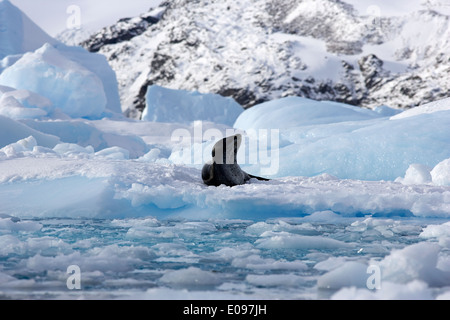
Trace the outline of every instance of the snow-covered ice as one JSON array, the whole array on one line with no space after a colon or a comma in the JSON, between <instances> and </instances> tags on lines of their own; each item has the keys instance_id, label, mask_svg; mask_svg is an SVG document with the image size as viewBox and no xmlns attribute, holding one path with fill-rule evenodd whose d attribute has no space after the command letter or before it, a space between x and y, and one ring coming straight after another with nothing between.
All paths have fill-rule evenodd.
<instances>
[{"instance_id":1,"label":"snow-covered ice","mask_svg":"<svg viewBox=\"0 0 450 320\"><path fill-rule=\"evenodd\" d=\"M338 103L317 102L302 98L290 97L259 105L243 113L237 120L234 127L244 130L262 130L280 129L280 143L279 147L280 169L275 176L309 176L327 173L342 179L391 180L404 175L411 164L420 164L433 168L440 162L450 158L450 127L448 126L450 114L443 106L448 106L448 100L439 101L409 111L390 117L389 108L371 110L358 108ZM258 170L258 166L254 166L253 170Z\"/></svg>"},{"instance_id":2,"label":"snow-covered ice","mask_svg":"<svg viewBox=\"0 0 450 320\"><path fill-rule=\"evenodd\" d=\"M450 260L447 249L450 245L448 225L450 214L450 190L448 186L448 158L430 166L413 162L396 179L371 181L336 177L327 173L300 177L288 157L280 153L280 167L290 173L267 182L256 181L237 187L208 187L202 184L197 164L176 164L171 161L173 152L179 152L180 140L170 138L170 133L181 128L192 134L193 143L199 123L183 124L116 119L14 120L0 116L3 132L0 154L0 234L2 263L0 269L2 298L82 298L181 299L185 298L210 299L446 299L450 283ZM363 119L345 118L350 107L343 106L342 126L360 128L377 121L394 126L401 121L363 111ZM71 291L66 288L67 267L75 264L81 268L83 290ZM404 118L403 129L409 124L417 131L417 117L424 117L436 124L449 111L427 112L433 106L426 106L424 115ZM447 131L437 125L430 136L447 144ZM321 130L332 136L337 123L320 124ZM380 288L367 289L378 269ZM313 127L307 123L286 130L302 130ZM201 146L206 146L200 134L197 152L203 152ZM213 123L204 123L202 134L212 128ZM378 133L366 139L373 142L381 138ZM157 132L163 136L164 145L158 143ZM378 149L378 157L384 155L386 150ZM218 126L220 132L226 132L227 127ZM394 139L399 130L391 130ZM418 144L424 153L426 145ZM316 152L316 161L320 161L320 154Z\"/></svg>"},{"instance_id":3,"label":"snow-covered ice","mask_svg":"<svg viewBox=\"0 0 450 320\"><path fill-rule=\"evenodd\" d=\"M442 100L401 113L386 106L370 110L338 103L290 97L265 103L244 111L230 99L192 92L150 87L148 109L143 120L126 119L111 103L115 78L109 79L105 60L76 48L42 43L27 52L11 52L20 56L0 74L0 244L0 298L53 299L69 298L106 299L448 299L450 295L450 130L450 100ZM244 185L233 187L207 187L201 181L201 165L210 158L212 141L237 130L245 137L238 159L245 170L256 175L269 172L270 181L252 180ZM81 291L68 288L68 267L74 265L80 268ZM268 157L273 171L265 171ZM33 80L24 88L28 76ZM206 108L217 103L217 109Z\"/></svg>"}]
</instances>

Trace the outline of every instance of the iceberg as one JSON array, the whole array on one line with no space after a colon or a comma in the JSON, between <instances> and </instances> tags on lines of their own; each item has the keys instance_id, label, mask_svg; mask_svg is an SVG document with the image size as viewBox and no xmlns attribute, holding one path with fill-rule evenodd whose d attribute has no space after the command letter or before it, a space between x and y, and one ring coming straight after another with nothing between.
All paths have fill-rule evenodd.
<instances>
[{"instance_id":1,"label":"iceberg","mask_svg":"<svg viewBox=\"0 0 450 320\"><path fill-rule=\"evenodd\" d=\"M0 74L21 59L24 54L36 51L44 45L49 44L59 51L64 57L82 66L96 75L102 82L107 101L106 108L109 112L122 113L116 75L103 55L91 53L81 47L72 46L68 46L51 37L37 25L25 14L8 0L0 0Z\"/></svg>"},{"instance_id":2,"label":"iceberg","mask_svg":"<svg viewBox=\"0 0 450 320\"><path fill-rule=\"evenodd\" d=\"M37 25L25 14L8 0L0 0L0 60L8 56L20 54L36 50L46 43L56 44L58 41L51 37Z\"/></svg>"},{"instance_id":3,"label":"iceberg","mask_svg":"<svg viewBox=\"0 0 450 320\"><path fill-rule=\"evenodd\" d=\"M32 53L27 53L18 61L12 66L6 69L0 76L0 84L18 89L23 89L31 91L48 98L52 101L53 105L59 108L68 115L75 118L99 118L105 111L107 101L101 80L93 73L80 65L67 58L49 44L45 44L44 46Z\"/></svg>"},{"instance_id":4,"label":"iceberg","mask_svg":"<svg viewBox=\"0 0 450 320\"><path fill-rule=\"evenodd\" d=\"M340 103L328 101L317 101L305 98L297 97L288 97L260 104L249 109L239 116L234 125L237 128L248 130L249 129L274 129L298 127L312 125L319 125L351 121L360 121L373 119L381 117L379 113L371 110Z\"/></svg>"},{"instance_id":5,"label":"iceberg","mask_svg":"<svg viewBox=\"0 0 450 320\"><path fill-rule=\"evenodd\" d=\"M280 144L275 147L279 155L279 170L272 177L299 176L314 176L324 173L330 174L341 179L354 179L375 181L384 180L393 180L404 175L411 164L419 164L432 168L442 161L450 157L450 111L442 105L450 105L450 100L440 101L423 106L392 116L392 112L362 109L332 102L317 102L302 98L292 97L269 102L244 111L236 121L234 127L245 131L266 130L280 130ZM252 164L248 166L248 171L259 175L260 165Z\"/></svg>"},{"instance_id":6,"label":"iceberg","mask_svg":"<svg viewBox=\"0 0 450 320\"><path fill-rule=\"evenodd\" d=\"M154 85L148 87L146 98L146 107L142 115L142 120L156 122L175 122L185 124L189 124L194 121L199 120L208 121L231 126L242 112L243 108L231 98L222 96L215 94L204 94L182 90L174 90Z\"/></svg>"},{"instance_id":7,"label":"iceberg","mask_svg":"<svg viewBox=\"0 0 450 320\"><path fill-rule=\"evenodd\" d=\"M75 46L69 46L59 43L54 46L62 55L80 65L96 75L101 80L106 98L106 108L109 113L122 113L117 79L116 74L109 64L105 56L96 53L92 53L81 47Z\"/></svg>"}]
</instances>

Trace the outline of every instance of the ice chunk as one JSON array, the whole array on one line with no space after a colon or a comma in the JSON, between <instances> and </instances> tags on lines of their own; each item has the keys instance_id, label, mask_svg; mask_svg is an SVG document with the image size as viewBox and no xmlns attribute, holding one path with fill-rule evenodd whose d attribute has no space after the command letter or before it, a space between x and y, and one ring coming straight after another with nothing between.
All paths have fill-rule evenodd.
<instances>
[{"instance_id":1,"label":"ice chunk","mask_svg":"<svg viewBox=\"0 0 450 320\"><path fill-rule=\"evenodd\" d=\"M33 119L46 117L53 113L55 108L50 100L35 93L27 90L16 90L10 87L0 86L0 114L16 120L29 119L29 118Z\"/></svg>"},{"instance_id":2,"label":"ice chunk","mask_svg":"<svg viewBox=\"0 0 450 320\"><path fill-rule=\"evenodd\" d=\"M40 230L43 226L43 225L37 222L33 221L20 221L20 218L18 221L14 218L2 218L0 215L0 234L7 234L15 232L32 232Z\"/></svg>"},{"instance_id":3,"label":"ice chunk","mask_svg":"<svg viewBox=\"0 0 450 320\"><path fill-rule=\"evenodd\" d=\"M236 258L232 260L232 265L236 267L258 270L292 270L303 271L308 269L307 265L301 261L286 261L282 260L266 259L262 258L258 255L252 255L242 258Z\"/></svg>"},{"instance_id":4,"label":"ice chunk","mask_svg":"<svg viewBox=\"0 0 450 320\"><path fill-rule=\"evenodd\" d=\"M258 275L248 274L245 280L249 283L261 287L297 287L304 286L306 282L306 279L300 276L293 274L276 274L262 275Z\"/></svg>"},{"instance_id":5,"label":"ice chunk","mask_svg":"<svg viewBox=\"0 0 450 320\"><path fill-rule=\"evenodd\" d=\"M408 246L400 250L393 250L390 255L383 259L379 264L381 268L382 280L391 281L401 283L407 283L415 280L419 280L423 281L432 287L440 287L450 285L450 272L443 271L437 268L438 257L442 247L435 243L422 242L420 243Z\"/></svg>"},{"instance_id":6,"label":"ice chunk","mask_svg":"<svg viewBox=\"0 0 450 320\"><path fill-rule=\"evenodd\" d=\"M64 142L69 143L74 143L84 147L91 146L98 152L106 148L119 147L128 151L129 153L129 157L133 159L145 155L148 150L147 144L137 135L119 134L112 132L106 132L96 127L93 122L77 119L70 120L48 121L31 121L29 120L21 121L32 128L41 132L57 136Z\"/></svg>"},{"instance_id":7,"label":"ice chunk","mask_svg":"<svg viewBox=\"0 0 450 320\"><path fill-rule=\"evenodd\" d=\"M115 205L111 195L111 191L107 182L103 179L91 179L79 176L59 179L38 179L34 181L16 182L10 185L6 184L0 184L0 201L2 204L2 210L9 212L21 212L21 217L38 217L49 216L56 217L60 216L73 217L85 216L85 217L97 215L111 205Z\"/></svg>"},{"instance_id":8,"label":"ice chunk","mask_svg":"<svg viewBox=\"0 0 450 320\"><path fill-rule=\"evenodd\" d=\"M154 85L149 87L146 96L146 107L142 116L142 120L157 122L174 122L188 124L196 120L203 120L232 126L236 119L242 113L243 108L231 98L227 98L216 94L202 94L198 92L193 92L181 90L173 90Z\"/></svg>"},{"instance_id":9,"label":"ice chunk","mask_svg":"<svg viewBox=\"0 0 450 320\"><path fill-rule=\"evenodd\" d=\"M161 282L168 285L179 288L197 289L201 288L214 287L222 283L221 279L218 275L213 273L209 271L204 271L198 268L192 267L188 268L169 272L163 275L160 279Z\"/></svg>"},{"instance_id":10,"label":"ice chunk","mask_svg":"<svg viewBox=\"0 0 450 320\"><path fill-rule=\"evenodd\" d=\"M44 46L32 53L27 53L18 61L12 66L6 69L0 76L0 84L20 89L24 89L35 92L42 96L46 97L52 102L54 106L60 108L63 112L72 117L98 118L104 113L107 102L102 82L95 74L79 64L67 58L56 49L49 44L45 44Z\"/></svg>"},{"instance_id":11,"label":"ice chunk","mask_svg":"<svg viewBox=\"0 0 450 320\"><path fill-rule=\"evenodd\" d=\"M446 223L439 225L430 225L426 226L420 234L419 237L426 239L436 239L438 240L440 245L445 248L450 248L450 222L446 222Z\"/></svg>"},{"instance_id":12,"label":"ice chunk","mask_svg":"<svg viewBox=\"0 0 450 320\"><path fill-rule=\"evenodd\" d=\"M9 145L1 149L0 148L0 152L2 152L8 157L13 157L20 153L32 151L37 145L36 139L32 136L29 137L21 140L15 143Z\"/></svg>"},{"instance_id":13,"label":"ice chunk","mask_svg":"<svg viewBox=\"0 0 450 320\"><path fill-rule=\"evenodd\" d=\"M143 156L139 158L139 160L149 162L154 162L159 159L160 153L161 155L161 150L157 148L153 148L147 153Z\"/></svg>"},{"instance_id":14,"label":"ice chunk","mask_svg":"<svg viewBox=\"0 0 450 320\"><path fill-rule=\"evenodd\" d=\"M98 77L102 83L106 100L106 107L107 111L120 114L122 113L116 74L109 64L105 56L104 55L90 52L81 47L72 47L59 43L54 46L63 56L80 65L94 74Z\"/></svg>"},{"instance_id":15,"label":"ice chunk","mask_svg":"<svg viewBox=\"0 0 450 320\"><path fill-rule=\"evenodd\" d=\"M331 299L336 300L429 300L433 299L432 289L427 286L427 284L419 280L414 280L406 284L400 284L387 281L383 283L381 290L371 291L364 288L348 287L342 289L333 295Z\"/></svg>"},{"instance_id":16,"label":"ice chunk","mask_svg":"<svg viewBox=\"0 0 450 320\"><path fill-rule=\"evenodd\" d=\"M129 151L123 148L117 147L110 147L112 148L107 148L95 153L95 156L99 156L107 159L114 160L125 160L129 159Z\"/></svg>"},{"instance_id":17,"label":"ice chunk","mask_svg":"<svg viewBox=\"0 0 450 320\"><path fill-rule=\"evenodd\" d=\"M437 164L431 172L432 179L433 183L440 185L446 186L450 186L450 158L449 158Z\"/></svg>"},{"instance_id":18,"label":"ice chunk","mask_svg":"<svg viewBox=\"0 0 450 320\"><path fill-rule=\"evenodd\" d=\"M404 178L399 178L395 181L400 182L407 185L418 184L427 184L432 182L432 177L430 173L431 169L427 166L419 164L412 164L408 169Z\"/></svg>"},{"instance_id":19,"label":"ice chunk","mask_svg":"<svg viewBox=\"0 0 450 320\"><path fill-rule=\"evenodd\" d=\"M266 238L260 239L256 241L257 247L261 248L270 249L331 249L344 248L350 245L341 241L326 237L316 236L305 236L283 232Z\"/></svg>"},{"instance_id":20,"label":"ice chunk","mask_svg":"<svg viewBox=\"0 0 450 320\"><path fill-rule=\"evenodd\" d=\"M70 156L74 156L78 157L82 155L92 155L94 154L94 150L92 146L83 147L79 145L70 143L61 143L57 145L52 149L56 152L61 155Z\"/></svg>"},{"instance_id":21,"label":"ice chunk","mask_svg":"<svg viewBox=\"0 0 450 320\"><path fill-rule=\"evenodd\" d=\"M362 288L366 287L366 283L369 276L367 272L368 266L362 263L350 261L345 263L337 268L323 275L318 279L317 284L318 288L329 289L339 289L345 287L357 287Z\"/></svg>"}]
</instances>

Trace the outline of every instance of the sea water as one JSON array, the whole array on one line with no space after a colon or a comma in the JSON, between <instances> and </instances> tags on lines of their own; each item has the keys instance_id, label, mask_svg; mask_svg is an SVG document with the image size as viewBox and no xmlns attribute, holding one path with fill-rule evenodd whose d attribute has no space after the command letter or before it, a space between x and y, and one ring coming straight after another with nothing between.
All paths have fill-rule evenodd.
<instances>
[{"instance_id":1,"label":"sea water","mask_svg":"<svg viewBox=\"0 0 450 320\"><path fill-rule=\"evenodd\" d=\"M323 212L302 218L273 218L266 220L229 220L215 219L201 220L141 218L125 219L70 219L64 218L20 219L3 216L0 221L0 298L5 299L264 299L313 299L387 297L383 287L389 288L392 298L404 298L413 293L420 298L437 298L449 295L445 276L440 283L431 282L429 274L450 270L450 260L445 243L447 226L440 220L410 218L334 217L329 223L331 212ZM398 262L409 261L403 275L394 271L391 260ZM434 265L419 261L433 250L435 244L439 248L430 258L436 260ZM419 283L418 287L410 288L415 282ZM433 230L440 230L440 236Z\"/></svg>"}]
</instances>

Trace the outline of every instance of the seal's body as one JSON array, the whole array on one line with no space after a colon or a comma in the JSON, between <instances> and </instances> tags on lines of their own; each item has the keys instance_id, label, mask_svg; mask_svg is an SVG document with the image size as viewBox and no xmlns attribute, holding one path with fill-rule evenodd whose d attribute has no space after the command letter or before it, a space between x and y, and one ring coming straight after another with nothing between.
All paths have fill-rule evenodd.
<instances>
[{"instance_id":1,"label":"seal's body","mask_svg":"<svg viewBox=\"0 0 450 320\"><path fill-rule=\"evenodd\" d=\"M242 135L238 134L233 136L225 138L216 143L212 151L212 160L204 165L202 172L202 177L203 181L206 185L215 186L225 185L231 187L244 184L253 178L260 180L269 181L266 179L250 175L241 169L237 162L237 153L242 140Z\"/></svg>"}]
</instances>

